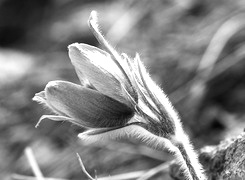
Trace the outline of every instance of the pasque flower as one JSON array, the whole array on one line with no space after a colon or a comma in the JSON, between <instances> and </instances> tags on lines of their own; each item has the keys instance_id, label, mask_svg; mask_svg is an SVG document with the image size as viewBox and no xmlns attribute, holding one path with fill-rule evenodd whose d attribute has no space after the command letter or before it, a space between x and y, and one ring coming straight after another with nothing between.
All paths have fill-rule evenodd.
<instances>
[{"instance_id":1,"label":"pasque flower","mask_svg":"<svg viewBox=\"0 0 245 180\"><path fill-rule=\"evenodd\" d=\"M114 139L122 137L130 137L139 139L148 145L155 148L165 148L172 152L179 158L181 163L186 171L188 178L199 179L205 179L202 174L201 167L198 162L187 137L183 130L178 116L168 99L161 89L155 84L148 74L137 53L135 58L130 58L124 53L120 54L112 48L101 34L98 28L95 12L92 12L89 21L89 25L94 35L105 50L102 50L90 45L75 43L68 46L70 59L75 69L81 84L76 84L64 81L52 81L48 83L43 91L35 95L33 99L38 102L43 103L53 111L56 115L45 115L41 117L39 122L45 118L57 121L68 121L88 129L79 135L80 139L96 142L102 139Z\"/></svg>"}]
</instances>

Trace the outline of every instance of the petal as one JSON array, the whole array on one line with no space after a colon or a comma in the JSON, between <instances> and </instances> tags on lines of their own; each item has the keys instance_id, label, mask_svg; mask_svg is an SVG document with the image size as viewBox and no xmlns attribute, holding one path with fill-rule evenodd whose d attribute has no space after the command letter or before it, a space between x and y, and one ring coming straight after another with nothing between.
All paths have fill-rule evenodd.
<instances>
[{"instance_id":1,"label":"petal","mask_svg":"<svg viewBox=\"0 0 245 180\"><path fill-rule=\"evenodd\" d=\"M73 65L74 65L76 71L81 82L83 82L83 78L87 78L96 89L104 94L130 106L132 105L124 95L121 85L127 82L123 78L124 76L117 65L115 64L110 55L110 54L95 47L84 44L73 43L69 47L69 56Z\"/></svg>"},{"instance_id":2,"label":"petal","mask_svg":"<svg viewBox=\"0 0 245 180\"><path fill-rule=\"evenodd\" d=\"M149 147L162 150L164 148L165 148L171 152L175 152L176 148L169 140L163 137L157 136L151 133L141 126L136 124L130 124L121 128L113 129L108 129L108 131L104 131L104 132L97 129L94 129L83 132L85 133L81 133L77 136L82 140L91 143L97 143L104 142L110 140L120 139L125 138L132 138L136 140L138 140L144 143Z\"/></svg>"},{"instance_id":3,"label":"petal","mask_svg":"<svg viewBox=\"0 0 245 180\"><path fill-rule=\"evenodd\" d=\"M37 128L43 120L47 119L55 121L66 121L70 122L79 126L86 126L86 124L83 124L83 122L79 120L64 116L56 115L44 115L42 116L41 116L39 120L35 126L35 128Z\"/></svg>"},{"instance_id":4,"label":"petal","mask_svg":"<svg viewBox=\"0 0 245 180\"><path fill-rule=\"evenodd\" d=\"M102 94L95 90L86 88L69 82L63 81L52 81L47 84L45 89L45 93L48 105L56 112L61 115L70 117L76 121L76 122L80 122L80 125L92 128L105 127L110 127L121 126L128 122L134 113L128 106L107 96Z\"/></svg>"},{"instance_id":5,"label":"petal","mask_svg":"<svg viewBox=\"0 0 245 180\"><path fill-rule=\"evenodd\" d=\"M71 118L63 116L55 115L45 115L41 116L41 117L38 122L35 126L36 129L44 119L49 119L55 121L68 121L72 122L70 121L74 122L73 121Z\"/></svg>"},{"instance_id":6,"label":"petal","mask_svg":"<svg viewBox=\"0 0 245 180\"><path fill-rule=\"evenodd\" d=\"M42 103L46 103L45 92L43 91L40 92L35 94L35 95L32 99L32 100L42 104Z\"/></svg>"}]
</instances>

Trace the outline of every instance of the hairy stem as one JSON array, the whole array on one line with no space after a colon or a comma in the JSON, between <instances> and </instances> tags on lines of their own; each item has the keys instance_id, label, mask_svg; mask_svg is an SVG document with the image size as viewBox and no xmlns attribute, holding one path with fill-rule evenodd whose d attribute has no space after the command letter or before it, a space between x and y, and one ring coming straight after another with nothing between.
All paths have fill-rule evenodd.
<instances>
[{"instance_id":1,"label":"hairy stem","mask_svg":"<svg viewBox=\"0 0 245 180\"><path fill-rule=\"evenodd\" d=\"M192 176L188 178L190 179L195 180L206 180L206 178L204 174L203 173L201 165L198 161L196 154L192 148L191 145L184 145L183 143L179 143L178 142L177 147L179 150L184 162L185 162L188 172L186 173L190 174L187 176Z\"/></svg>"}]
</instances>

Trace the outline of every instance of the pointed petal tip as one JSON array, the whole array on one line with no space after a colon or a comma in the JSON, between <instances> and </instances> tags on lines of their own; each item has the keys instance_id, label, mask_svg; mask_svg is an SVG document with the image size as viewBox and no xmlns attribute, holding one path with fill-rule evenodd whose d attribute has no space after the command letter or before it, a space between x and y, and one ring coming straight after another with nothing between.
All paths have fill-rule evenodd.
<instances>
[{"instance_id":1,"label":"pointed petal tip","mask_svg":"<svg viewBox=\"0 0 245 180\"><path fill-rule=\"evenodd\" d=\"M56 93L62 91L64 89L66 89L67 85L69 85L73 84L67 81L57 80L52 81L48 82L46 86L44 91L46 94L46 96L48 92L48 94L52 93Z\"/></svg>"},{"instance_id":2,"label":"pointed petal tip","mask_svg":"<svg viewBox=\"0 0 245 180\"><path fill-rule=\"evenodd\" d=\"M57 81L52 81L48 82L48 83L45 88L45 92L51 94L52 94L58 91L59 86L59 82Z\"/></svg>"},{"instance_id":3,"label":"pointed petal tip","mask_svg":"<svg viewBox=\"0 0 245 180\"><path fill-rule=\"evenodd\" d=\"M76 43L73 43L69 45L68 46L68 50L78 50L80 51L85 50L90 51L94 51L96 50L103 54L104 53L106 52L94 46L88 44L75 42Z\"/></svg>"},{"instance_id":4,"label":"pointed petal tip","mask_svg":"<svg viewBox=\"0 0 245 180\"><path fill-rule=\"evenodd\" d=\"M69 45L68 46L68 50L72 49L73 48L78 48L76 47L80 44L76 42L77 43L73 43Z\"/></svg>"},{"instance_id":5,"label":"pointed petal tip","mask_svg":"<svg viewBox=\"0 0 245 180\"><path fill-rule=\"evenodd\" d=\"M39 99L36 95L36 93L32 99L32 101L38 101Z\"/></svg>"},{"instance_id":6,"label":"pointed petal tip","mask_svg":"<svg viewBox=\"0 0 245 180\"><path fill-rule=\"evenodd\" d=\"M49 81L46 86L47 87L49 87L58 86L58 82L60 81Z\"/></svg>"},{"instance_id":7,"label":"pointed petal tip","mask_svg":"<svg viewBox=\"0 0 245 180\"><path fill-rule=\"evenodd\" d=\"M32 101L39 102L42 100L41 98L35 95L32 99Z\"/></svg>"},{"instance_id":8,"label":"pointed petal tip","mask_svg":"<svg viewBox=\"0 0 245 180\"><path fill-rule=\"evenodd\" d=\"M92 18L97 17L97 13L98 14L96 10L92 10L90 14L91 19Z\"/></svg>"},{"instance_id":9,"label":"pointed petal tip","mask_svg":"<svg viewBox=\"0 0 245 180\"><path fill-rule=\"evenodd\" d=\"M32 100L37 102L40 103L44 103L46 101L45 92L43 91L40 92L35 94L33 98L32 99Z\"/></svg>"},{"instance_id":10,"label":"pointed petal tip","mask_svg":"<svg viewBox=\"0 0 245 180\"><path fill-rule=\"evenodd\" d=\"M90 14L90 16L88 20L88 24L92 23L94 23L92 22L97 23L98 15L97 11L96 10L92 10Z\"/></svg>"},{"instance_id":11,"label":"pointed petal tip","mask_svg":"<svg viewBox=\"0 0 245 180\"><path fill-rule=\"evenodd\" d=\"M95 49L99 49L93 46L90 46L90 45L82 43L76 43L78 42L74 43L73 43L68 46L68 50L69 56L72 61L76 58L73 57L82 56L82 58L84 57L87 52L87 51L91 51Z\"/></svg>"}]
</instances>

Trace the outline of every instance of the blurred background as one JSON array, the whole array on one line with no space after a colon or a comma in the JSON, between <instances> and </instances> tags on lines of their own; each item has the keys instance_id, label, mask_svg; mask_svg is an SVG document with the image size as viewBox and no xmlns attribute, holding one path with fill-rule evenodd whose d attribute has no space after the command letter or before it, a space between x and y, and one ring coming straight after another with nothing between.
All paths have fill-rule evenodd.
<instances>
[{"instance_id":1,"label":"blurred background","mask_svg":"<svg viewBox=\"0 0 245 180\"><path fill-rule=\"evenodd\" d=\"M144 0L54 0L0 0L0 161L0 179L33 179L33 173L25 151L26 146L31 148L38 164L44 176L56 179L87 179L80 167L75 152L79 153L88 171L92 176L105 177L126 173L133 172L127 179L137 179L142 173L171 159L171 155L144 147L133 141L109 142L102 145L92 145L78 140L76 135L84 130L68 123L59 123L51 121L44 121L36 130L35 126L40 116L51 112L31 100L35 93L43 90L48 81L55 80L65 80L78 83L78 79L68 57L67 46L74 42L81 42L96 46L100 46L87 27L87 20L92 10L97 10L102 31L112 44L121 52L127 53L132 57L138 52L154 79L168 95L182 118L185 130L190 136L196 149L209 145L215 145L225 138L240 134L245 126L245 1L241 0L154 0L150 1ZM168 172L157 174L149 179L171 179ZM123 174L118 179L127 176Z\"/></svg>"}]
</instances>

